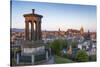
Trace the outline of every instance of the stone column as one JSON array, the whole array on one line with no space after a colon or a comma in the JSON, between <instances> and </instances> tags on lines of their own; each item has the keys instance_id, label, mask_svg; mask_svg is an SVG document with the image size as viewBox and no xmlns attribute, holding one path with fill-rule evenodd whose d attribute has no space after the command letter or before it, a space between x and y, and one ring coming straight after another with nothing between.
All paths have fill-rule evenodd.
<instances>
[{"instance_id":1,"label":"stone column","mask_svg":"<svg viewBox=\"0 0 100 67\"><path fill-rule=\"evenodd\" d=\"M33 40L37 40L37 25L35 21L35 33L34 31L35 35L34 37L35 39Z\"/></svg>"},{"instance_id":2,"label":"stone column","mask_svg":"<svg viewBox=\"0 0 100 67\"><path fill-rule=\"evenodd\" d=\"M41 25L41 19L39 22L39 40L41 40L42 39L41 34L42 36Z\"/></svg>"},{"instance_id":3,"label":"stone column","mask_svg":"<svg viewBox=\"0 0 100 67\"><path fill-rule=\"evenodd\" d=\"M50 56L51 58L51 48L49 48Z\"/></svg>"},{"instance_id":4,"label":"stone column","mask_svg":"<svg viewBox=\"0 0 100 67\"><path fill-rule=\"evenodd\" d=\"M39 25L38 27L38 22L36 22L36 40L38 40L39 34L38 29Z\"/></svg>"},{"instance_id":5,"label":"stone column","mask_svg":"<svg viewBox=\"0 0 100 67\"><path fill-rule=\"evenodd\" d=\"M36 41L37 39L37 21L36 24L36 33L35 31L36 35Z\"/></svg>"},{"instance_id":6,"label":"stone column","mask_svg":"<svg viewBox=\"0 0 100 67\"><path fill-rule=\"evenodd\" d=\"M34 40L34 22L32 22L31 25L31 40Z\"/></svg>"},{"instance_id":7,"label":"stone column","mask_svg":"<svg viewBox=\"0 0 100 67\"><path fill-rule=\"evenodd\" d=\"M19 54L17 52L17 64L19 64Z\"/></svg>"},{"instance_id":8,"label":"stone column","mask_svg":"<svg viewBox=\"0 0 100 67\"><path fill-rule=\"evenodd\" d=\"M50 59L48 57L48 51L46 51L46 60Z\"/></svg>"},{"instance_id":9,"label":"stone column","mask_svg":"<svg viewBox=\"0 0 100 67\"><path fill-rule=\"evenodd\" d=\"M37 22L37 40L39 40L39 22Z\"/></svg>"},{"instance_id":10,"label":"stone column","mask_svg":"<svg viewBox=\"0 0 100 67\"><path fill-rule=\"evenodd\" d=\"M34 61L34 55L32 55L32 64L36 63Z\"/></svg>"},{"instance_id":11,"label":"stone column","mask_svg":"<svg viewBox=\"0 0 100 67\"><path fill-rule=\"evenodd\" d=\"M31 26L30 33L30 40L32 40L32 22L30 22Z\"/></svg>"},{"instance_id":12,"label":"stone column","mask_svg":"<svg viewBox=\"0 0 100 67\"><path fill-rule=\"evenodd\" d=\"M26 20L25 22L25 39L28 40L29 40L29 24Z\"/></svg>"}]
</instances>

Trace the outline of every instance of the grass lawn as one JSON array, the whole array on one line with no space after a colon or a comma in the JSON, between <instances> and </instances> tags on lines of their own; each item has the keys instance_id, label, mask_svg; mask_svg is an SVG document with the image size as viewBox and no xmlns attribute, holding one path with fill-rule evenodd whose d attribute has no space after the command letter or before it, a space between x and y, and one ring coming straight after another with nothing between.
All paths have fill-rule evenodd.
<instances>
[{"instance_id":1,"label":"grass lawn","mask_svg":"<svg viewBox=\"0 0 100 67\"><path fill-rule=\"evenodd\" d=\"M66 63L72 63L75 62L69 59L65 58L55 55L55 61L57 64Z\"/></svg>"}]
</instances>

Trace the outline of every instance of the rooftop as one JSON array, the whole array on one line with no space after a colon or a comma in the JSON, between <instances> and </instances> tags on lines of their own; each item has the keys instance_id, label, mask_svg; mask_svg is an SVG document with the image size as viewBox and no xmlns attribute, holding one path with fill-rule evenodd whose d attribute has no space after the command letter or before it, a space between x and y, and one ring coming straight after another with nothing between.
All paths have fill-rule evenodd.
<instances>
[{"instance_id":1,"label":"rooftop","mask_svg":"<svg viewBox=\"0 0 100 67\"><path fill-rule=\"evenodd\" d=\"M35 9L32 9L32 13L22 15L25 17L28 17L33 16L42 18L44 16L37 14L33 13L35 12Z\"/></svg>"}]
</instances>

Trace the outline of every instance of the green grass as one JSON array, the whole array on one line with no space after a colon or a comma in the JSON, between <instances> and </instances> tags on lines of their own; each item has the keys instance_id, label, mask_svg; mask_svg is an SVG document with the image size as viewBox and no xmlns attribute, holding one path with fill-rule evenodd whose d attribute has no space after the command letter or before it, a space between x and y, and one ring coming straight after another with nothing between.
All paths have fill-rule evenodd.
<instances>
[{"instance_id":1,"label":"green grass","mask_svg":"<svg viewBox=\"0 0 100 67\"><path fill-rule=\"evenodd\" d=\"M69 59L65 58L55 55L55 61L57 64L66 63L72 63L75 62Z\"/></svg>"}]
</instances>

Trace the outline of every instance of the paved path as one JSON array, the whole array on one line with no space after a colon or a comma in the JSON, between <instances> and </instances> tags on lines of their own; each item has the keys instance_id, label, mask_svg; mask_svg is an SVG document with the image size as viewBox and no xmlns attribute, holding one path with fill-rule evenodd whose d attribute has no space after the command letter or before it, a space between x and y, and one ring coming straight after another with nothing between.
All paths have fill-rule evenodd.
<instances>
[{"instance_id":1,"label":"paved path","mask_svg":"<svg viewBox=\"0 0 100 67\"><path fill-rule=\"evenodd\" d=\"M51 58L47 61L44 63L42 64L55 64L54 57L55 56L51 56Z\"/></svg>"}]
</instances>

